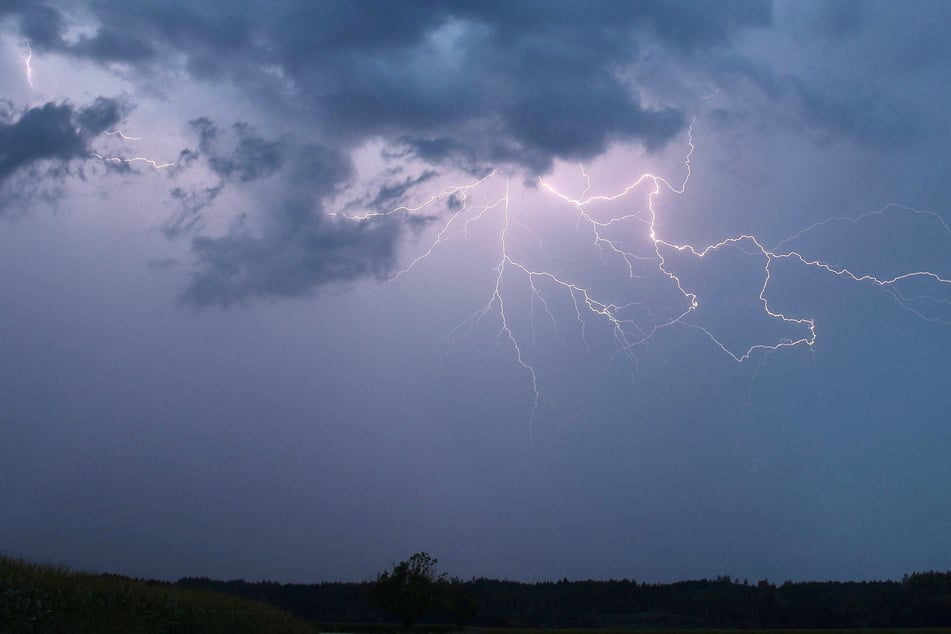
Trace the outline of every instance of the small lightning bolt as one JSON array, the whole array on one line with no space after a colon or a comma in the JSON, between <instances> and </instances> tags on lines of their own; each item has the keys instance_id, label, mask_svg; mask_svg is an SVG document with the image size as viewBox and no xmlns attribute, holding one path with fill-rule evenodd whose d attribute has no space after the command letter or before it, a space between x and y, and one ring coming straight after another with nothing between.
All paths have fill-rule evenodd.
<instances>
[{"instance_id":1,"label":"small lightning bolt","mask_svg":"<svg viewBox=\"0 0 951 634\"><path fill-rule=\"evenodd\" d=\"M149 165L154 169L159 170L175 166L174 162L159 163L152 159L145 157L131 157L127 158L123 157L107 157L95 152L91 152L89 155L104 162L119 163L124 163L129 164L137 162L143 162Z\"/></svg>"},{"instance_id":2,"label":"small lightning bolt","mask_svg":"<svg viewBox=\"0 0 951 634\"><path fill-rule=\"evenodd\" d=\"M122 139L128 141L137 141L142 140L142 137L134 137L124 134L122 130L116 130L114 131L105 131L104 134L108 136L117 136Z\"/></svg>"},{"instance_id":3,"label":"small lightning bolt","mask_svg":"<svg viewBox=\"0 0 951 634\"><path fill-rule=\"evenodd\" d=\"M32 50L29 41L26 42L27 54L25 60L26 77L29 85L32 90L34 86L32 79L32 69L31 65L32 57Z\"/></svg>"},{"instance_id":4,"label":"small lightning bolt","mask_svg":"<svg viewBox=\"0 0 951 634\"><path fill-rule=\"evenodd\" d=\"M89 155L104 162L129 164L138 162L142 162L147 164L156 170L160 170L175 166L175 162L168 162L160 163L148 157L140 156L131 157L111 156L105 156L96 152L91 152ZM125 141L137 141L142 140L142 137L135 137L127 135L121 130L117 129L110 131L104 131L103 134L120 138Z\"/></svg>"}]
</instances>

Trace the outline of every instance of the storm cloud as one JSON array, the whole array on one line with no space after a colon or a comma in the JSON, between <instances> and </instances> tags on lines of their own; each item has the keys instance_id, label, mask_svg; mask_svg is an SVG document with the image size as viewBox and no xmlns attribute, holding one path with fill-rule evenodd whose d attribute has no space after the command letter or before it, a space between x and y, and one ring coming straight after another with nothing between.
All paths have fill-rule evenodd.
<instances>
[{"instance_id":1,"label":"storm cloud","mask_svg":"<svg viewBox=\"0 0 951 634\"><path fill-rule=\"evenodd\" d=\"M771 6L764 2L734 2L714 7L690 2L472 2L448 3L423 1L411 3L284 3L276 9L260 3L218 5L177 2L91 5L98 26L94 34L68 40L61 12L49 5L22 6L19 11L21 33L44 48L105 63L118 61L156 70L169 54L185 55L187 67L199 78L228 78L297 118L305 116L318 126L325 140L351 144L375 135L452 139L459 151L485 163L512 162L539 173L548 170L555 158L585 159L598 155L613 141L639 142L652 149L659 149L685 127L685 115L673 106L645 105L621 70L639 59L643 39L654 39L687 51L723 46L743 28L768 26Z\"/></svg>"},{"instance_id":2,"label":"storm cloud","mask_svg":"<svg viewBox=\"0 0 951 634\"><path fill-rule=\"evenodd\" d=\"M192 242L194 268L188 287L181 295L181 301L196 306L241 304L256 298L274 299L307 295L320 286L345 283L367 276L386 277L395 261L397 242L405 226L397 216L379 216L358 221L327 215L324 203L352 179L354 167L346 154L318 144L297 145L289 140L269 141L254 134L245 124L233 126L238 141L230 154L216 154L212 149L219 141L217 128L205 118L191 124L201 132L200 148L212 170L222 178L221 188L230 183L241 184L275 174L286 155L288 166L277 175L279 197L260 204L263 209L257 229L240 222L221 237L196 236ZM200 209L193 209L182 218L192 218ZM216 189L206 193L212 200L219 194ZM388 198L399 195L395 190Z\"/></svg>"},{"instance_id":3,"label":"storm cloud","mask_svg":"<svg viewBox=\"0 0 951 634\"><path fill-rule=\"evenodd\" d=\"M389 272L395 257L396 241L401 229L396 219L369 219L356 222L331 219L315 211L316 198L306 197L283 201L272 212L286 218L297 218L293 226L269 229L259 235L240 230L221 238L197 237L193 242L195 269L187 289L181 297L184 302L197 306L241 304L256 298L274 299L310 295L315 288L331 283L340 284L372 275L383 279Z\"/></svg>"},{"instance_id":4,"label":"storm cloud","mask_svg":"<svg viewBox=\"0 0 951 634\"><path fill-rule=\"evenodd\" d=\"M13 122L0 122L0 187L16 173L42 162L48 162L60 166L77 159L87 159L90 153L89 141L120 121L124 113L123 105L117 100L99 97L90 105L79 108L67 103L49 103L25 110Z\"/></svg>"}]
</instances>

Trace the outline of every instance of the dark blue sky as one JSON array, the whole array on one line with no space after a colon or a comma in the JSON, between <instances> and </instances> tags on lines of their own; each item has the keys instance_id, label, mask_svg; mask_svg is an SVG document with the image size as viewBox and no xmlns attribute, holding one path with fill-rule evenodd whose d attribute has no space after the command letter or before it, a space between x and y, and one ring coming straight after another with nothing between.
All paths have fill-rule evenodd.
<instances>
[{"instance_id":1,"label":"dark blue sky","mask_svg":"<svg viewBox=\"0 0 951 634\"><path fill-rule=\"evenodd\" d=\"M202 576L297 581L364 579L421 549L434 554L448 573L520 579L615 578L661 581L727 574L750 580L896 578L910 571L951 568L951 461L951 211L948 194L949 7L943 2L246 2L0 2L0 501L0 548L7 554L147 577Z\"/></svg>"}]
</instances>

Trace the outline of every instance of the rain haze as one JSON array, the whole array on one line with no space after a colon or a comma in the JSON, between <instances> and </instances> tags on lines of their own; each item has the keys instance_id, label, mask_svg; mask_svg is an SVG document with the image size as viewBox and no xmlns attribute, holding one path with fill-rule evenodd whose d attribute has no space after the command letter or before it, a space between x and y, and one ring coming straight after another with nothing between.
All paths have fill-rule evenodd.
<instances>
[{"instance_id":1,"label":"rain haze","mask_svg":"<svg viewBox=\"0 0 951 634\"><path fill-rule=\"evenodd\" d=\"M918 570L951 569L951 198L949 192L950 5L942 1L506 2L0 1L0 548L5 554L100 571L167 579L192 576L290 581L365 580L418 550L434 554L449 574L519 580L609 578L663 581L724 575L752 579L887 579Z\"/></svg>"}]
</instances>

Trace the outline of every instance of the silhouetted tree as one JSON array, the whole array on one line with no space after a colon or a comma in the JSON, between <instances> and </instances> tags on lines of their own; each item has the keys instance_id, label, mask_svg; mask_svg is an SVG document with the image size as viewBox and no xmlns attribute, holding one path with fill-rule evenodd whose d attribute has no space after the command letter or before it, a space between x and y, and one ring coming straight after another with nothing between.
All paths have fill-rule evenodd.
<instances>
[{"instance_id":1,"label":"silhouetted tree","mask_svg":"<svg viewBox=\"0 0 951 634\"><path fill-rule=\"evenodd\" d=\"M394 565L391 571L384 571L379 574L370 596L371 603L376 607L391 611L407 629L425 613L444 607L445 587L449 585L445 574L438 574L436 570L438 560L423 552L418 552L408 559Z\"/></svg>"}]
</instances>

